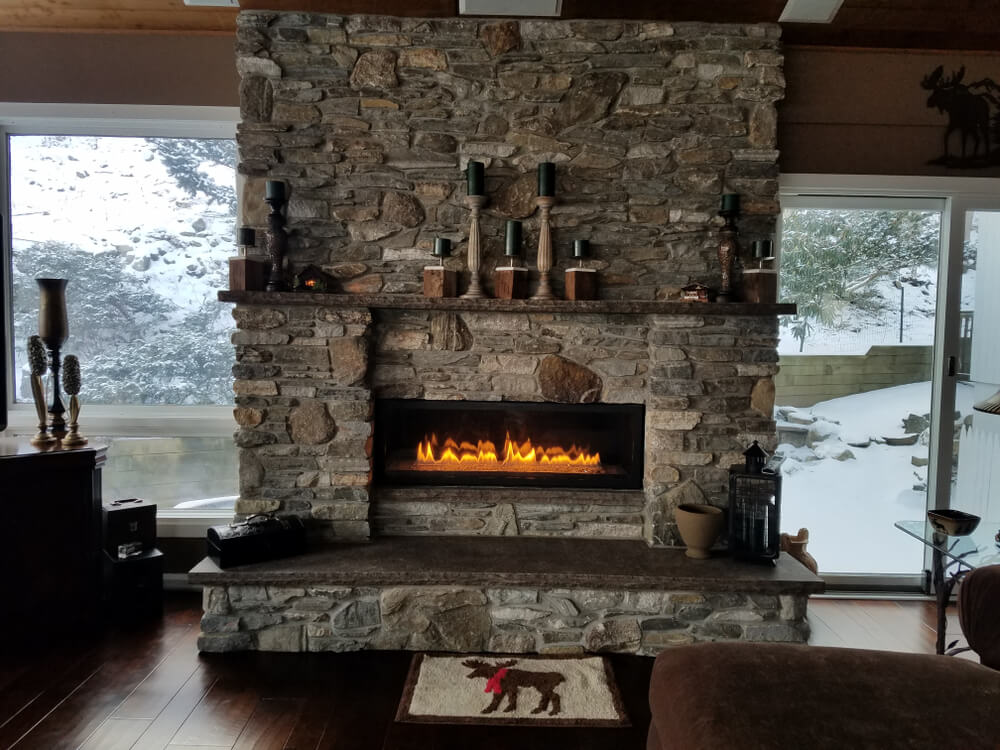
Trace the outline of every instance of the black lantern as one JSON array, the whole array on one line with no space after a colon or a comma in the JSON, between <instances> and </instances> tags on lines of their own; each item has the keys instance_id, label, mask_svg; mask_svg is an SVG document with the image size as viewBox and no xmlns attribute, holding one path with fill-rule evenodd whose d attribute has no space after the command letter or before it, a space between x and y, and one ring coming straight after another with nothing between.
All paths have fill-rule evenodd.
<instances>
[{"instance_id":1,"label":"black lantern","mask_svg":"<svg viewBox=\"0 0 1000 750\"><path fill-rule=\"evenodd\" d=\"M744 454L746 462L744 467L734 467L730 469L729 484L729 547L733 556L739 559L761 561L773 561L778 558L780 547L780 510L781 478L777 471L767 467L768 455L755 440Z\"/></svg>"}]
</instances>

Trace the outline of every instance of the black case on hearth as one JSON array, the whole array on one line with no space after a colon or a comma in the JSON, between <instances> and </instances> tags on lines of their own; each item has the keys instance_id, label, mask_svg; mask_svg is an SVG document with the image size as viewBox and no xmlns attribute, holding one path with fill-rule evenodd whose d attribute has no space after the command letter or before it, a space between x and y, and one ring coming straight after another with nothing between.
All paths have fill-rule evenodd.
<instances>
[{"instance_id":1,"label":"black case on hearth","mask_svg":"<svg viewBox=\"0 0 1000 750\"><path fill-rule=\"evenodd\" d=\"M139 550L150 550L156 547L156 504L146 500L132 498L105 503L102 507L102 534L104 551L112 558L117 558L120 546L136 543L140 545Z\"/></svg>"},{"instance_id":2,"label":"black case on hearth","mask_svg":"<svg viewBox=\"0 0 1000 750\"><path fill-rule=\"evenodd\" d=\"M243 521L227 525L209 527L207 534L207 553L220 567L224 568L299 554L305 550L306 543L305 528L301 519L295 516L283 517L268 514L251 516Z\"/></svg>"}]
</instances>

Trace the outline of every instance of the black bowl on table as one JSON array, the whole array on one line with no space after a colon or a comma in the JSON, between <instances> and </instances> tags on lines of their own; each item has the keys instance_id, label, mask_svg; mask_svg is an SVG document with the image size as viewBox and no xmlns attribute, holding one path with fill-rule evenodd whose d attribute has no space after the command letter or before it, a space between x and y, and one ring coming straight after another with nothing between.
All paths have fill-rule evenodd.
<instances>
[{"instance_id":1,"label":"black bowl on table","mask_svg":"<svg viewBox=\"0 0 1000 750\"><path fill-rule=\"evenodd\" d=\"M935 531L952 536L965 536L971 534L977 527L981 519L979 516L952 509L936 509L927 511L928 520Z\"/></svg>"}]
</instances>

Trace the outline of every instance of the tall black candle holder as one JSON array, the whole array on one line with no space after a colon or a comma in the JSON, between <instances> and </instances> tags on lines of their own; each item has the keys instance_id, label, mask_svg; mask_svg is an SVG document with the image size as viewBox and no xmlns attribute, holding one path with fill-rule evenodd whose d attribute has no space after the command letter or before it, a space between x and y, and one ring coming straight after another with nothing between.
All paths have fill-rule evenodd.
<instances>
[{"instance_id":1,"label":"tall black candle holder","mask_svg":"<svg viewBox=\"0 0 1000 750\"><path fill-rule=\"evenodd\" d=\"M40 294L39 317L39 335L49 354L49 367L51 374L52 400L48 410L50 417L50 434L57 439L61 439L68 433L64 417L65 407L61 399L60 377L61 361L60 351L69 334L65 290L68 281L64 279L46 278L36 278Z\"/></svg>"},{"instance_id":2,"label":"tall black candle holder","mask_svg":"<svg viewBox=\"0 0 1000 750\"><path fill-rule=\"evenodd\" d=\"M266 287L266 291L276 292L285 290L285 285L283 269L284 259L287 252L287 234L283 212L283 208L286 202L283 183L275 183L283 189L275 189L269 180L265 201L269 206L271 211L267 218L268 227L265 238L265 248L271 263Z\"/></svg>"},{"instance_id":3,"label":"tall black candle holder","mask_svg":"<svg viewBox=\"0 0 1000 750\"><path fill-rule=\"evenodd\" d=\"M718 254L721 270L721 286L716 300L720 302L734 302L735 296L732 286L732 275L733 265L739 251L738 240L738 230L735 222L739 215L739 209L725 207L718 214L724 218L724 225L720 231L720 239L718 249Z\"/></svg>"}]
</instances>

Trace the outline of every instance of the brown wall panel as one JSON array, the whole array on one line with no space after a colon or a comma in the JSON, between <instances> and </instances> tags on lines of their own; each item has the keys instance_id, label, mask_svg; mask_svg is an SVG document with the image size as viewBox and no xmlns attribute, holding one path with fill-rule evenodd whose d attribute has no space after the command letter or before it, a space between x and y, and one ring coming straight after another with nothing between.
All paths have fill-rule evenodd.
<instances>
[{"instance_id":1,"label":"brown wall panel","mask_svg":"<svg viewBox=\"0 0 1000 750\"><path fill-rule=\"evenodd\" d=\"M100 34L0 33L0 101L16 102L178 105L203 106L238 106L238 77L235 69L234 38L230 36L209 36L161 34Z\"/></svg>"},{"instance_id":2,"label":"brown wall panel","mask_svg":"<svg viewBox=\"0 0 1000 750\"><path fill-rule=\"evenodd\" d=\"M778 137L782 173L820 173L979 176L1000 177L1000 167L972 169L951 169L928 163L941 155L948 115L925 105L931 92L921 87L922 78L942 64L947 76L965 65L965 84L989 77L1000 84L1000 54L891 51L790 47L785 50L786 99L779 105ZM952 152L958 148L958 135L952 135Z\"/></svg>"}]
</instances>

